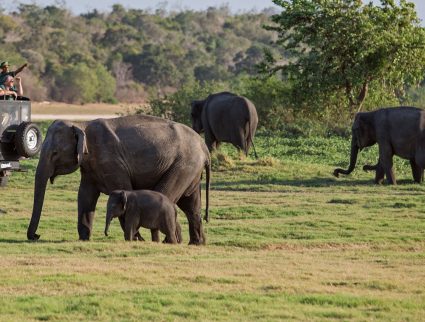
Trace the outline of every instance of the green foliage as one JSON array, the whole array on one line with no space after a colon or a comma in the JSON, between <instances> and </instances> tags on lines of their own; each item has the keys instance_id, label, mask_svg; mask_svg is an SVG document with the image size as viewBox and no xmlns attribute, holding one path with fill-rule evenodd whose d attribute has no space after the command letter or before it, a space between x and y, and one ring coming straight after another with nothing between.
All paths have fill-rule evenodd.
<instances>
[{"instance_id":1,"label":"green foliage","mask_svg":"<svg viewBox=\"0 0 425 322\"><path fill-rule=\"evenodd\" d=\"M292 105L289 98L290 92L290 84L283 82L277 77L273 76L265 79L261 79L246 77L241 78L236 85L236 90L239 94L248 98L253 102L256 107L259 119L259 126L263 126L270 130L282 128L282 125L289 121L293 121L293 112Z\"/></svg>"},{"instance_id":2,"label":"green foliage","mask_svg":"<svg viewBox=\"0 0 425 322\"><path fill-rule=\"evenodd\" d=\"M95 67L96 81L96 85L97 87L95 93L95 102L116 103L115 94L116 82L114 78L103 65L98 65Z\"/></svg>"},{"instance_id":3,"label":"green foliage","mask_svg":"<svg viewBox=\"0 0 425 322\"><path fill-rule=\"evenodd\" d=\"M60 92L52 94L60 100L71 103L106 102L114 102L115 80L107 71L104 66L97 65L93 68L91 68L84 63L78 63L65 69L59 79L58 77L58 86L65 88Z\"/></svg>"},{"instance_id":4,"label":"green foliage","mask_svg":"<svg viewBox=\"0 0 425 322\"><path fill-rule=\"evenodd\" d=\"M43 92L47 92L47 99L63 100L69 102L114 101L115 97L121 100L141 102L145 101L147 92L157 91L162 95L171 93L184 84L195 79L202 81L228 81L234 78L235 74L254 73L262 47L273 49L274 45L270 45L273 36L260 27L268 20L268 13L248 13L232 15L226 6L197 12L190 11L170 12L163 7L155 11L148 10L128 9L120 5L113 5L111 12L102 13L95 10L78 16L74 15L61 3L44 7L35 4L20 4L17 11L12 14L0 13L0 56L11 63L13 68L28 60L32 76L28 81L43 84ZM27 93L29 97L41 97L39 86L29 86ZM95 82L92 75L100 77L98 83L107 84L105 89L96 90L92 87ZM83 84L76 84L70 75L81 74ZM108 85L113 83L108 73L116 80L116 88L112 91ZM86 70L85 65L95 71L91 76ZM102 72L97 65L107 70Z\"/></svg>"},{"instance_id":5,"label":"green foliage","mask_svg":"<svg viewBox=\"0 0 425 322\"><path fill-rule=\"evenodd\" d=\"M224 91L226 87L225 83L213 82L209 82L201 83L197 81L193 81L184 85L176 92L161 98L151 98L150 103L153 115L159 116L189 125L191 125L190 111L191 109L191 101L196 100L205 99L209 94L217 92Z\"/></svg>"},{"instance_id":6,"label":"green foliage","mask_svg":"<svg viewBox=\"0 0 425 322\"><path fill-rule=\"evenodd\" d=\"M408 91L408 98L407 103L413 106L425 107L425 83L424 85L414 88L410 88Z\"/></svg>"},{"instance_id":7,"label":"green foliage","mask_svg":"<svg viewBox=\"0 0 425 322\"><path fill-rule=\"evenodd\" d=\"M275 0L274 3L282 7L282 13L272 16L273 25L266 28L278 33L277 43L291 54L291 59L279 63L272 54L268 53L261 67L264 73L274 74L279 71L293 83L294 98L308 105L322 105L325 97L345 95L345 104L351 114L361 109L369 92L375 90L400 98L404 86L417 83L423 79L425 62L425 29L419 26L419 21L413 4L402 0L399 5L392 1L382 1L381 5L365 4L356 0L343 1L335 0L328 1L314 0L293 1L289 0Z\"/></svg>"}]
</instances>

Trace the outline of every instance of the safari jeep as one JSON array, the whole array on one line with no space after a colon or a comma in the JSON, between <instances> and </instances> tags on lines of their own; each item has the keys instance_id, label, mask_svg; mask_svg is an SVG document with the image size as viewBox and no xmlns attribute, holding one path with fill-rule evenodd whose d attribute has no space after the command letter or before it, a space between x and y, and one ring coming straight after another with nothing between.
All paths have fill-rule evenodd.
<instances>
[{"instance_id":1,"label":"safari jeep","mask_svg":"<svg viewBox=\"0 0 425 322\"><path fill-rule=\"evenodd\" d=\"M42 137L41 132L38 126L31 122L31 102L28 100L13 100L4 100L2 95L0 98L0 186L6 186L8 178L12 171L24 171L21 167L19 161L23 159L31 157L37 154L41 150Z\"/></svg>"}]
</instances>

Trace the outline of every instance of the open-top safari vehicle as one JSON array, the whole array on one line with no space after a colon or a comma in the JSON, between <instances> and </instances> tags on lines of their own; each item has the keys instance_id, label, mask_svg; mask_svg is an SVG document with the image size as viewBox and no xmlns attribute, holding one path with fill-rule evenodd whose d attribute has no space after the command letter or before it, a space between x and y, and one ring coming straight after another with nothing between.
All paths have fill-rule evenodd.
<instances>
[{"instance_id":1,"label":"open-top safari vehicle","mask_svg":"<svg viewBox=\"0 0 425 322\"><path fill-rule=\"evenodd\" d=\"M41 150L42 137L41 132L38 126L31 122L31 103L27 98L19 97L15 100L5 100L4 96L0 96L0 186L5 186L12 171L24 171L21 167L19 161L23 159L31 157L37 154Z\"/></svg>"}]
</instances>

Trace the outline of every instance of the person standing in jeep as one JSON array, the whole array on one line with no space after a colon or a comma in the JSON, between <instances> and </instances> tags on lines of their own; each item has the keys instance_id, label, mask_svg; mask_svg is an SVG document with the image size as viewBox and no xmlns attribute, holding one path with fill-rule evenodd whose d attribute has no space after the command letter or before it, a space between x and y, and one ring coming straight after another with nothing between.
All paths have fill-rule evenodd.
<instances>
[{"instance_id":1,"label":"person standing in jeep","mask_svg":"<svg viewBox=\"0 0 425 322\"><path fill-rule=\"evenodd\" d=\"M3 61L0 65L1 72L0 73L0 85L3 85L6 80L6 77L9 76L15 77L18 73L20 73L23 69L27 67L28 64L26 63L24 64L16 70L14 71L9 71L9 64L7 61Z\"/></svg>"}]
</instances>

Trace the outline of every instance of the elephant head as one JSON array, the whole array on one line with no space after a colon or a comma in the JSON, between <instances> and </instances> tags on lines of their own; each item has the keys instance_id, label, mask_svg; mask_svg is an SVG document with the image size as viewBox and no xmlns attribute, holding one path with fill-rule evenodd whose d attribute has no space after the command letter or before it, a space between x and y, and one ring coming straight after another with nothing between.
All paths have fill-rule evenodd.
<instances>
[{"instance_id":1,"label":"elephant head","mask_svg":"<svg viewBox=\"0 0 425 322\"><path fill-rule=\"evenodd\" d=\"M53 184L54 180L57 175L63 175L71 173L77 170L83 161L83 155L88 153L87 149L86 138L83 128L83 123L74 123L57 120L49 127L41 149L39 162L36 170L34 192L34 202L31 220L27 232L27 236L29 240L37 240L40 236L36 234L44 201L45 192L48 179Z\"/></svg>"},{"instance_id":2,"label":"elephant head","mask_svg":"<svg viewBox=\"0 0 425 322\"><path fill-rule=\"evenodd\" d=\"M199 134L200 133L202 133L204 129L202 121L202 113L205 101L206 100L193 100L191 104L191 111L192 129Z\"/></svg>"},{"instance_id":3,"label":"elephant head","mask_svg":"<svg viewBox=\"0 0 425 322\"><path fill-rule=\"evenodd\" d=\"M105 236L108 236L108 232L110 224L113 218L116 218L121 216L125 214L127 206L127 196L125 191L116 190L111 193L108 200L107 205L107 212L106 216L105 231L104 229Z\"/></svg>"},{"instance_id":4,"label":"elephant head","mask_svg":"<svg viewBox=\"0 0 425 322\"><path fill-rule=\"evenodd\" d=\"M338 168L334 170L334 176L338 177L340 173L347 175L351 173L354 169L356 165L357 157L359 150L361 151L363 148L371 146L376 143L376 132L374 120L375 112L364 112L356 114L356 116L352 128L351 151L349 168L346 170Z\"/></svg>"}]
</instances>

